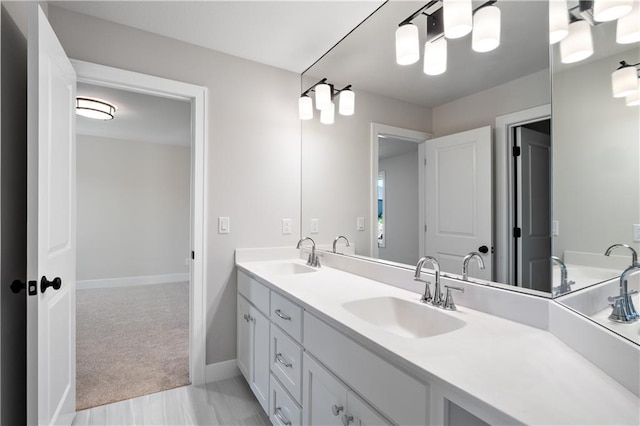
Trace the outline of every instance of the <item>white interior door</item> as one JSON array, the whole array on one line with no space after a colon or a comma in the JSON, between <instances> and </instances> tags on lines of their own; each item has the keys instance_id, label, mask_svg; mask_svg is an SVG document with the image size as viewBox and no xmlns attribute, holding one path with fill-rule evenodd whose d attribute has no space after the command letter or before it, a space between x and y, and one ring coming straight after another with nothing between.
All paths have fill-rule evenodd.
<instances>
[{"instance_id":1,"label":"white interior door","mask_svg":"<svg viewBox=\"0 0 640 426\"><path fill-rule=\"evenodd\" d=\"M28 228L28 255L27 272L28 280L37 284L37 294L28 297L27 316L27 409L28 424L71 424L75 410L75 287L76 235L75 115L74 111L76 84L75 72L41 8L34 3L29 5L28 56ZM54 286L44 287L48 280Z\"/></svg>"},{"instance_id":2,"label":"white interior door","mask_svg":"<svg viewBox=\"0 0 640 426\"><path fill-rule=\"evenodd\" d=\"M517 225L521 230L521 237L516 239L517 255L517 284L523 287L549 292L551 279L551 251L552 245L551 222L551 147L549 135L525 128L519 126L516 130L516 146L520 146L520 155L516 159L518 188L517 203Z\"/></svg>"},{"instance_id":3,"label":"white interior door","mask_svg":"<svg viewBox=\"0 0 640 426\"><path fill-rule=\"evenodd\" d=\"M442 271L461 273L463 257L470 252L480 252L485 264L485 270L480 270L475 262L471 262L469 272L471 276L488 280L492 279L493 218L492 211L492 148L491 127L481 128L429 140L425 145L426 167L425 175L426 209L425 254L438 258Z\"/></svg>"}]
</instances>

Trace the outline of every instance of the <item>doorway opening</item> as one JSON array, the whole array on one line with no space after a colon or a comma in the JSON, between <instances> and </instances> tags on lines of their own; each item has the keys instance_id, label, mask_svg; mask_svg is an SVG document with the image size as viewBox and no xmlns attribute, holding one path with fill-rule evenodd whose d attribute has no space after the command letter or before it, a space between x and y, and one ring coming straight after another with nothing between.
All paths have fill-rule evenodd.
<instances>
[{"instance_id":1,"label":"doorway opening","mask_svg":"<svg viewBox=\"0 0 640 426\"><path fill-rule=\"evenodd\" d=\"M170 99L87 83L77 83L78 98L103 100L118 107L112 120L99 120L78 115L76 121L77 224L76 303L76 409L80 410L190 384L189 377L189 308L190 278L191 106L186 100Z\"/></svg>"}]
</instances>

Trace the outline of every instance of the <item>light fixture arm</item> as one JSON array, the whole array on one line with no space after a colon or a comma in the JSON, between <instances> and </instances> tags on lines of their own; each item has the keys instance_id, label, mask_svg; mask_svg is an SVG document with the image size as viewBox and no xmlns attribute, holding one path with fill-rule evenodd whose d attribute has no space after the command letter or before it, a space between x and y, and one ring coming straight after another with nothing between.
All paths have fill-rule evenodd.
<instances>
[{"instance_id":1,"label":"light fixture arm","mask_svg":"<svg viewBox=\"0 0 640 426\"><path fill-rule=\"evenodd\" d=\"M314 91L315 87L320 84L324 84L327 83L327 78L324 78L322 79L311 86L306 90L302 92L301 97L304 96L306 96L310 93L308 92Z\"/></svg>"},{"instance_id":2,"label":"light fixture arm","mask_svg":"<svg viewBox=\"0 0 640 426\"><path fill-rule=\"evenodd\" d=\"M617 69L617 70L628 67L634 67L638 70L640 71L640 63L632 64L630 64L623 60L623 61L618 62L620 63L620 65Z\"/></svg>"}]
</instances>

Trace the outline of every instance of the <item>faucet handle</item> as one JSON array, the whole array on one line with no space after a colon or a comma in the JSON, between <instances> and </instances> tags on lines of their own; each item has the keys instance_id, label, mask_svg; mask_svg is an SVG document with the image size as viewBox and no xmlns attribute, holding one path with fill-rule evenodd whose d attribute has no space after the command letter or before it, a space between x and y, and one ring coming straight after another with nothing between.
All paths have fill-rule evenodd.
<instances>
[{"instance_id":1,"label":"faucet handle","mask_svg":"<svg viewBox=\"0 0 640 426\"><path fill-rule=\"evenodd\" d=\"M461 291L460 292L464 293L464 288L453 286L445 285L446 290L446 294L444 302L442 305L443 308L447 310L457 310L457 308L454 302L451 290Z\"/></svg>"},{"instance_id":2,"label":"faucet handle","mask_svg":"<svg viewBox=\"0 0 640 426\"><path fill-rule=\"evenodd\" d=\"M432 303L433 299L430 288L431 282L417 278L414 280L419 281L425 283L425 289L420 299L420 302L425 303Z\"/></svg>"}]
</instances>

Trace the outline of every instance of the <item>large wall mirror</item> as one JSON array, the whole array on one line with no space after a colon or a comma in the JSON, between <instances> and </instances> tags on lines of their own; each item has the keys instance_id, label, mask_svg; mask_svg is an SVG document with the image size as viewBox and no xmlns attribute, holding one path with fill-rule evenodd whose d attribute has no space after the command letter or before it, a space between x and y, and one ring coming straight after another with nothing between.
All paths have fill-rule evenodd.
<instances>
[{"instance_id":1,"label":"large wall mirror","mask_svg":"<svg viewBox=\"0 0 640 426\"><path fill-rule=\"evenodd\" d=\"M615 277L632 261L628 248L615 248L610 256L603 255L608 247L619 242L639 251L640 245L633 237L633 225L640 223L640 109L612 96L611 75L621 61L640 63L638 44L617 44L615 21L590 25L594 52L589 58L570 64L562 64L559 44L549 45L549 4L545 1L498 1L493 5L500 10L501 33L499 47L481 54L473 49L471 35L446 41L446 71L436 76L423 73L426 40L430 50L437 41L436 19L442 4L434 1L411 21L419 30L420 54L417 63L399 66L396 60L395 35L399 25L427 3L388 1L302 75L302 92L326 78L336 92L333 124L322 124L317 108L312 119L302 121L302 236L311 236L319 245L330 244L337 235L346 235L355 247L355 254L412 268L421 256L435 256L446 274L462 276L464 255L477 253L468 263L468 280L551 296L575 290ZM350 85L355 95L355 114L339 115L340 90ZM568 1L568 14L580 14L579 2ZM473 9L479 9L485 2L473 2Z\"/></svg>"}]
</instances>

